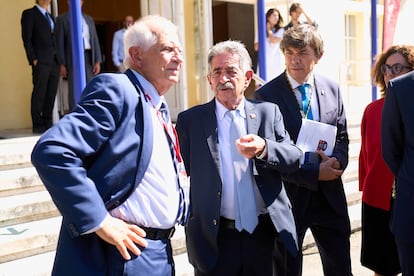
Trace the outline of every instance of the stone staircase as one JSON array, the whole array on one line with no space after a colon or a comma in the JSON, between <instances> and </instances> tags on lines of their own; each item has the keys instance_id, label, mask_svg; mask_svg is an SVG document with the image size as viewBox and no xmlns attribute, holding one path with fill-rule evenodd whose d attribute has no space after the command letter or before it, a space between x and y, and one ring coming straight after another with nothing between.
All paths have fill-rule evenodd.
<instances>
[{"instance_id":1,"label":"stone staircase","mask_svg":"<svg viewBox=\"0 0 414 276\"><path fill-rule=\"evenodd\" d=\"M39 137L33 136L29 130L25 130L17 132L0 133L0 173L0 276L43 276L50 275L53 261L61 218L60 215L30 162L30 154L35 143ZM351 141L350 146L350 160L348 168L344 176L345 187L347 192L349 207L356 206L356 218L350 218L354 228L360 227L358 206L362 195L358 192L357 177L359 145L359 124L349 127ZM176 265L177 276L193 275L192 267L188 262L186 252L184 230L179 226L172 240Z\"/></svg>"}]
</instances>

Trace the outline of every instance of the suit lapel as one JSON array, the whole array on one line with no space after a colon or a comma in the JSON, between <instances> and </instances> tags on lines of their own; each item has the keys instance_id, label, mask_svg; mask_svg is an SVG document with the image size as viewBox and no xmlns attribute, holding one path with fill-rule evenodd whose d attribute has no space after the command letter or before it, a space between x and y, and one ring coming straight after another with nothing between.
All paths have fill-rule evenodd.
<instances>
[{"instance_id":1,"label":"suit lapel","mask_svg":"<svg viewBox=\"0 0 414 276\"><path fill-rule=\"evenodd\" d=\"M255 105L250 102L249 100L245 99L245 107L246 115L247 129L247 133L257 134L258 132L258 121L256 112Z\"/></svg>"},{"instance_id":2,"label":"suit lapel","mask_svg":"<svg viewBox=\"0 0 414 276\"><path fill-rule=\"evenodd\" d=\"M218 169L218 174L222 179L221 172L221 167L220 154L218 136L218 131L217 120L215 110L215 101L214 99L207 104L206 104L203 116L202 115L202 120L205 138L208 145L209 150L216 168Z\"/></svg>"},{"instance_id":3,"label":"suit lapel","mask_svg":"<svg viewBox=\"0 0 414 276\"><path fill-rule=\"evenodd\" d=\"M320 122L324 122L325 118L324 113L325 115L325 107L329 106L330 105L326 102L327 100L327 98L325 96L325 90L324 86L319 80L317 76L318 75L314 75L314 79L316 95L316 99L318 103L319 119Z\"/></svg>"}]
</instances>

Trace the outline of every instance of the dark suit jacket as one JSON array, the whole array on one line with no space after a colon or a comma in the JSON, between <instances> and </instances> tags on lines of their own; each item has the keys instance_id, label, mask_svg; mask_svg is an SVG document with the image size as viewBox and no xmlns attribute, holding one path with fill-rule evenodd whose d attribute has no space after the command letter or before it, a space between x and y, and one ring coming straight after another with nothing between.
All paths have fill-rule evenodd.
<instances>
[{"instance_id":1,"label":"dark suit jacket","mask_svg":"<svg viewBox=\"0 0 414 276\"><path fill-rule=\"evenodd\" d=\"M108 210L115 208L125 201L140 182L147 168L152 152L153 134L152 125L144 122L151 122L150 111L145 102L145 96L138 94L136 89L125 74L100 74L89 83L85 89L79 104L71 113L66 115L40 138L32 151L32 162L63 218L52 275L108 275L107 266L109 262L107 254L108 245L95 234L80 234L98 226L104 219Z\"/></svg>"},{"instance_id":2,"label":"dark suit jacket","mask_svg":"<svg viewBox=\"0 0 414 276\"><path fill-rule=\"evenodd\" d=\"M38 59L38 62L52 64L56 61L56 46L54 36L52 32L50 24L47 19L35 5L34 7L27 9L22 12L21 21L21 33L27 58L31 66L34 60Z\"/></svg>"},{"instance_id":3,"label":"dark suit jacket","mask_svg":"<svg viewBox=\"0 0 414 276\"><path fill-rule=\"evenodd\" d=\"M72 52L71 25L70 24L70 14L67 12L57 17L56 28L55 26L56 31L57 55L59 64L64 65L71 71L73 67ZM91 46L92 66L98 62L102 62L102 58L99 41L94 21L92 17L83 13L81 13L89 27Z\"/></svg>"},{"instance_id":4,"label":"dark suit jacket","mask_svg":"<svg viewBox=\"0 0 414 276\"><path fill-rule=\"evenodd\" d=\"M186 229L187 249L190 261L198 270L206 272L214 268L216 264L218 251L217 238L220 215L222 182L217 123L215 112L215 99L206 104L194 107L178 115L176 127L178 134L183 158L191 183L191 215ZM268 148L268 156L266 162L254 159L253 172L257 185L264 200L274 225L282 239L286 242L286 246L292 254L297 254L297 236L290 204L281 180L280 172L290 172L298 169L301 151L293 144L284 128L282 116L277 106L269 103L246 100L247 128L248 133L256 134L266 140Z\"/></svg>"},{"instance_id":5,"label":"dark suit jacket","mask_svg":"<svg viewBox=\"0 0 414 276\"><path fill-rule=\"evenodd\" d=\"M413 212L414 202L414 122L413 117L414 85L414 71L413 71L390 81L388 86L383 109L382 122L382 151L384 160L396 178L397 191L396 198L393 204L392 210L391 227L392 232L399 240L407 242L414 242L414 237L413 233L414 225L414 214Z\"/></svg>"},{"instance_id":6,"label":"dark suit jacket","mask_svg":"<svg viewBox=\"0 0 414 276\"><path fill-rule=\"evenodd\" d=\"M334 212L341 216L347 216L347 205L343 185L341 178L331 181L324 182L318 181L319 168L319 164L309 164L301 166L301 169L293 174L288 174L284 175L287 191L294 207L294 212L299 222L304 215L305 217L310 201L311 191L318 191L323 194ZM318 74L314 74L316 93L316 99L318 100L320 121L327 124L337 126L337 132L336 141L332 156L336 157L340 161L343 170L348 166L348 147L349 143L345 113L340 91L338 84ZM282 112L286 129L289 133L294 141L296 142L301 126L302 118L296 98L287 80L286 71L257 90L254 96L258 99L276 103Z\"/></svg>"}]
</instances>

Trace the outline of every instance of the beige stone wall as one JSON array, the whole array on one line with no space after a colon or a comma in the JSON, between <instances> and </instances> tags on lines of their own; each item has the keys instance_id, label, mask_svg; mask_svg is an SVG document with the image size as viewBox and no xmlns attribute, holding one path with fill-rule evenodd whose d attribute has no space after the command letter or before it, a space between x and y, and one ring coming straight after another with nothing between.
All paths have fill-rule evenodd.
<instances>
[{"instance_id":1,"label":"beige stone wall","mask_svg":"<svg viewBox=\"0 0 414 276\"><path fill-rule=\"evenodd\" d=\"M31 70L26 57L21 36L21 29L20 20L22 11L33 6L35 2L34 0L20 0L12 2L0 9L0 32L2 35L1 41L0 62L0 129L31 128L30 104L30 100L32 88L32 83Z\"/></svg>"}]
</instances>

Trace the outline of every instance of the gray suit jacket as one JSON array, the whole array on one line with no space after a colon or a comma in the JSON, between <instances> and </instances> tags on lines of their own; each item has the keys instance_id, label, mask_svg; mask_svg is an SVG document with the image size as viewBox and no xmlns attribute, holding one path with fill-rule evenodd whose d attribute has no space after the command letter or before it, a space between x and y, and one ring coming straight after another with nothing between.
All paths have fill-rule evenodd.
<instances>
[{"instance_id":1,"label":"gray suit jacket","mask_svg":"<svg viewBox=\"0 0 414 276\"><path fill-rule=\"evenodd\" d=\"M70 14L67 12L57 17L55 29L56 42L57 48L57 56L59 64L64 65L69 69L67 70L72 70L73 65L72 56L72 41L71 37ZM102 62L102 58L99 41L94 21L92 17L83 13L82 14L89 28L91 44L92 66L98 62Z\"/></svg>"},{"instance_id":2,"label":"gray suit jacket","mask_svg":"<svg viewBox=\"0 0 414 276\"><path fill-rule=\"evenodd\" d=\"M194 107L179 114L176 126L179 137L181 149L186 168L191 180L191 215L186 230L187 248L190 262L199 270L208 271L216 265L218 251L217 238L220 216L222 181L217 122L215 111L215 99L206 104ZM246 100L247 132L257 135L266 139L268 150L268 156L266 162L254 158L253 173L257 185L264 200L273 223L279 235L285 243L288 250L295 255L297 251L297 235L290 203L285 191L280 174L294 171L298 169L299 161L302 153L291 141L289 136L285 130L282 116L277 106L270 103Z\"/></svg>"}]
</instances>

